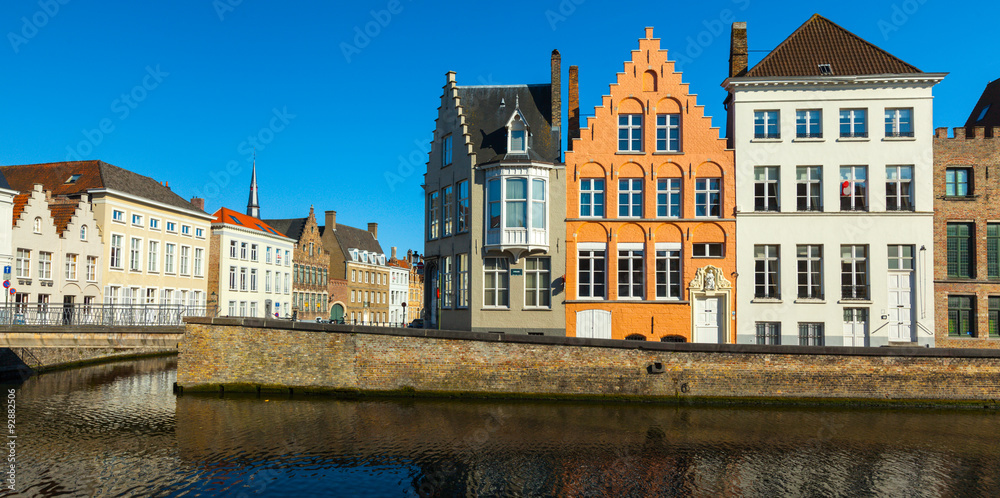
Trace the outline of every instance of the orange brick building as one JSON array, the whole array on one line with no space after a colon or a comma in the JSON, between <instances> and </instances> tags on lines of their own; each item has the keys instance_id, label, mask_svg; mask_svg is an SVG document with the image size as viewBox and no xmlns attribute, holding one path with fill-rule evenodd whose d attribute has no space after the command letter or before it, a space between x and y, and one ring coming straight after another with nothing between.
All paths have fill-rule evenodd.
<instances>
[{"instance_id":1,"label":"orange brick building","mask_svg":"<svg viewBox=\"0 0 1000 498\"><path fill-rule=\"evenodd\" d=\"M582 131L579 127L579 99L576 67L569 69L569 150L565 156L567 172L567 228L566 323L568 336L687 342L735 343L735 189L734 154L688 88L649 27L646 34L598 107Z\"/></svg>"}]
</instances>

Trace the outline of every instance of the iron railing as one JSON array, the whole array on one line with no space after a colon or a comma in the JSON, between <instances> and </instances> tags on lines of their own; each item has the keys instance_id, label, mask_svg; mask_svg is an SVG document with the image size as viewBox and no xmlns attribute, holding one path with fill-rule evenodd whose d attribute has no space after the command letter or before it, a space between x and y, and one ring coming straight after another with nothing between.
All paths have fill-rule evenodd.
<instances>
[{"instance_id":1,"label":"iron railing","mask_svg":"<svg viewBox=\"0 0 1000 498\"><path fill-rule=\"evenodd\" d=\"M61 326L184 326L183 317L195 317L216 316L215 307L178 305L108 304L17 303L0 304L0 325Z\"/></svg>"}]
</instances>

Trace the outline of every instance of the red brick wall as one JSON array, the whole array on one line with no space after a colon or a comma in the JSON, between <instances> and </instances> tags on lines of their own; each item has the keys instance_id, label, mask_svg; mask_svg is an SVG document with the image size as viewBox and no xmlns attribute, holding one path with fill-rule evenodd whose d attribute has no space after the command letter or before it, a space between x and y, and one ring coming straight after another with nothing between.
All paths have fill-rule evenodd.
<instances>
[{"instance_id":1,"label":"red brick wall","mask_svg":"<svg viewBox=\"0 0 1000 498\"><path fill-rule=\"evenodd\" d=\"M985 138L985 129L979 128L955 128L955 138L948 138L946 128L937 128L934 143L934 193L935 219L934 223L935 341L936 347L985 348L1000 349L1000 339L988 337L988 296L1000 296L1000 280L987 278L987 221L1000 223L1000 128L993 128L993 138ZM972 279L949 279L947 275L947 225L949 221L974 223L975 259ZM975 296L976 338L948 337L948 295L962 295ZM950 167L968 167L973 169L972 195L966 199L946 198L946 169Z\"/></svg>"}]
</instances>

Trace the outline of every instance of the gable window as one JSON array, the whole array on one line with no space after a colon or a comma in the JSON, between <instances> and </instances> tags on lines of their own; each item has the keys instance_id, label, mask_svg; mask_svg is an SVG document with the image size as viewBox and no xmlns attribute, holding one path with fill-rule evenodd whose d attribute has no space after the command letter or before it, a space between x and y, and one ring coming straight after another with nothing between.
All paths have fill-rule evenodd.
<instances>
[{"instance_id":1,"label":"gable window","mask_svg":"<svg viewBox=\"0 0 1000 498\"><path fill-rule=\"evenodd\" d=\"M504 258L487 257L484 262L484 306L489 307L508 307L508 290L509 286L508 265L508 260Z\"/></svg>"},{"instance_id":2,"label":"gable window","mask_svg":"<svg viewBox=\"0 0 1000 498\"><path fill-rule=\"evenodd\" d=\"M886 181L886 209L889 211L906 211L913 210L911 188L911 184L913 172L913 167L908 165L903 166L887 166Z\"/></svg>"},{"instance_id":3,"label":"gable window","mask_svg":"<svg viewBox=\"0 0 1000 498\"><path fill-rule=\"evenodd\" d=\"M522 153L526 151L527 147L527 131L524 127L523 122L518 118L511 126L509 138L509 147L508 151L512 153Z\"/></svg>"},{"instance_id":4,"label":"gable window","mask_svg":"<svg viewBox=\"0 0 1000 498\"><path fill-rule=\"evenodd\" d=\"M947 277L952 278L972 278L975 258L973 251L974 247L972 236L974 231L974 225L970 223L947 223L946 235L947 239Z\"/></svg>"},{"instance_id":5,"label":"gable window","mask_svg":"<svg viewBox=\"0 0 1000 498\"><path fill-rule=\"evenodd\" d=\"M619 182L619 192L618 196L619 202L619 217L628 218L642 218L642 195L643 179L621 179Z\"/></svg>"},{"instance_id":6,"label":"gable window","mask_svg":"<svg viewBox=\"0 0 1000 498\"><path fill-rule=\"evenodd\" d=\"M914 137L912 118L912 108L885 109L885 137Z\"/></svg>"},{"instance_id":7,"label":"gable window","mask_svg":"<svg viewBox=\"0 0 1000 498\"><path fill-rule=\"evenodd\" d=\"M41 234L42 224L42 220L40 217L36 217L33 221L33 232L36 234Z\"/></svg>"},{"instance_id":8,"label":"gable window","mask_svg":"<svg viewBox=\"0 0 1000 498\"><path fill-rule=\"evenodd\" d=\"M443 236L450 236L453 232L453 187L450 185L443 189L442 200L441 204L442 206L443 232Z\"/></svg>"},{"instance_id":9,"label":"gable window","mask_svg":"<svg viewBox=\"0 0 1000 498\"><path fill-rule=\"evenodd\" d=\"M842 299L856 299L865 300L869 299L869 287L867 283L867 246L863 245L841 245L842 265Z\"/></svg>"},{"instance_id":10,"label":"gable window","mask_svg":"<svg viewBox=\"0 0 1000 498\"><path fill-rule=\"evenodd\" d=\"M754 245L754 251L755 271L754 298L769 298L776 299L780 298L778 274L779 266L779 249L777 245Z\"/></svg>"},{"instance_id":11,"label":"gable window","mask_svg":"<svg viewBox=\"0 0 1000 498\"><path fill-rule=\"evenodd\" d=\"M952 337L976 337L975 327L974 296L948 296L948 335Z\"/></svg>"},{"instance_id":12,"label":"gable window","mask_svg":"<svg viewBox=\"0 0 1000 498\"><path fill-rule=\"evenodd\" d=\"M469 184L468 180L463 180L458 183L457 231L455 232L460 233L467 232L469 229L470 213Z\"/></svg>"},{"instance_id":13,"label":"gable window","mask_svg":"<svg viewBox=\"0 0 1000 498\"><path fill-rule=\"evenodd\" d=\"M82 225L80 231L80 240L82 240L86 241L87 239L87 225Z\"/></svg>"},{"instance_id":14,"label":"gable window","mask_svg":"<svg viewBox=\"0 0 1000 498\"><path fill-rule=\"evenodd\" d=\"M754 168L755 182L755 211L780 211L778 202L779 194L779 170L777 166L758 166Z\"/></svg>"},{"instance_id":15,"label":"gable window","mask_svg":"<svg viewBox=\"0 0 1000 498\"><path fill-rule=\"evenodd\" d=\"M604 179L582 179L580 190L580 217L604 217Z\"/></svg>"},{"instance_id":16,"label":"gable window","mask_svg":"<svg viewBox=\"0 0 1000 498\"><path fill-rule=\"evenodd\" d=\"M779 116L779 111L754 111L754 138L759 139L780 139Z\"/></svg>"},{"instance_id":17,"label":"gable window","mask_svg":"<svg viewBox=\"0 0 1000 498\"><path fill-rule=\"evenodd\" d=\"M681 191L681 179L661 179L657 181L657 217L669 217L676 218L680 217Z\"/></svg>"},{"instance_id":18,"label":"gable window","mask_svg":"<svg viewBox=\"0 0 1000 498\"><path fill-rule=\"evenodd\" d=\"M973 186L971 181L972 177L972 168L946 168L946 196L961 197L972 195L973 191Z\"/></svg>"},{"instance_id":19,"label":"gable window","mask_svg":"<svg viewBox=\"0 0 1000 498\"><path fill-rule=\"evenodd\" d=\"M680 152L680 114L658 114L656 117L656 152Z\"/></svg>"},{"instance_id":20,"label":"gable window","mask_svg":"<svg viewBox=\"0 0 1000 498\"><path fill-rule=\"evenodd\" d=\"M442 143L442 155L441 166L444 167L450 165L452 162L452 135L449 134L443 138Z\"/></svg>"},{"instance_id":21,"label":"gable window","mask_svg":"<svg viewBox=\"0 0 1000 498\"><path fill-rule=\"evenodd\" d=\"M618 299L642 299L644 296L643 290L644 284L644 272L642 243L634 244L638 247L629 247L629 244L619 244L618 267Z\"/></svg>"},{"instance_id":22,"label":"gable window","mask_svg":"<svg viewBox=\"0 0 1000 498\"><path fill-rule=\"evenodd\" d=\"M841 211L867 211L866 166L841 166L840 170L841 188Z\"/></svg>"},{"instance_id":23,"label":"gable window","mask_svg":"<svg viewBox=\"0 0 1000 498\"><path fill-rule=\"evenodd\" d=\"M618 152L642 152L642 114L624 114L619 116L619 123L618 128L619 132L618 143Z\"/></svg>"},{"instance_id":24,"label":"gable window","mask_svg":"<svg viewBox=\"0 0 1000 498\"><path fill-rule=\"evenodd\" d=\"M696 180L696 196L695 200L696 204L696 217L721 217L721 178L702 178Z\"/></svg>"},{"instance_id":25,"label":"gable window","mask_svg":"<svg viewBox=\"0 0 1000 498\"><path fill-rule=\"evenodd\" d=\"M822 111L817 109L810 110L800 110L796 111L796 134L797 138L822 138Z\"/></svg>"},{"instance_id":26,"label":"gable window","mask_svg":"<svg viewBox=\"0 0 1000 498\"><path fill-rule=\"evenodd\" d=\"M840 137L845 138L868 138L867 125L867 109L840 109Z\"/></svg>"},{"instance_id":27,"label":"gable window","mask_svg":"<svg viewBox=\"0 0 1000 498\"><path fill-rule=\"evenodd\" d=\"M822 298L822 245L797 245L798 294L798 298L818 299Z\"/></svg>"},{"instance_id":28,"label":"gable window","mask_svg":"<svg viewBox=\"0 0 1000 498\"><path fill-rule=\"evenodd\" d=\"M440 234L440 202L439 193L436 191L429 194L428 207L428 215L429 219L428 230L429 230L428 237L429 240L437 239Z\"/></svg>"},{"instance_id":29,"label":"gable window","mask_svg":"<svg viewBox=\"0 0 1000 498\"><path fill-rule=\"evenodd\" d=\"M605 296L605 270L606 266L605 262L606 254L602 244L600 249L581 247L578 254L578 298L584 298L603 299Z\"/></svg>"}]
</instances>

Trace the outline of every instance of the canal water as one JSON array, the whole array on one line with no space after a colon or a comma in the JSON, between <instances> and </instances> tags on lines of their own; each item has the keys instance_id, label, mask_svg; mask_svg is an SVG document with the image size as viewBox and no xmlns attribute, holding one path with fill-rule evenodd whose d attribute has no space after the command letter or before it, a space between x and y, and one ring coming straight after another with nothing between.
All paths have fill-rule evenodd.
<instances>
[{"instance_id":1,"label":"canal water","mask_svg":"<svg viewBox=\"0 0 1000 498\"><path fill-rule=\"evenodd\" d=\"M23 496L753 496L1000 496L1000 412L984 410L905 410L681 407L613 404L408 400L348 401L311 397L266 395L255 397L173 395L177 358L159 358L94 366L33 377L16 390L16 489Z\"/></svg>"}]
</instances>

